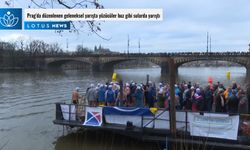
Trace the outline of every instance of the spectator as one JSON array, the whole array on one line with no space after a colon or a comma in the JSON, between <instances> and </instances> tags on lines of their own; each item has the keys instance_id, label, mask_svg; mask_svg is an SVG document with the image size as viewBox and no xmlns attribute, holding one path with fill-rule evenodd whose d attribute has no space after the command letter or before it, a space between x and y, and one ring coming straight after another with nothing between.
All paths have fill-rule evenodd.
<instances>
[{"instance_id":1,"label":"spectator","mask_svg":"<svg viewBox=\"0 0 250 150\"><path fill-rule=\"evenodd\" d=\"M91 84L89 89L88 90L86 94L86 97L88 101L90 106L95 107L97 106L97 92L98 92L96 88L95 89L94 84Z\"/></svg>"},{"instance_id":2,"label":"spectator","mask_svg":"<svg viewBox=\"0 0 250 150\"><path fill-rule=\"evenodd\" d=\"M223 92L225 91L223 89L219 89L218 91L218 95L216 96L215 105L215 112L225 112L225 98Z\"/></svg>"},{"instance_id":3,"label":"spectator","mask_svg":"<svg viewBox=\"0 0 250 150\"><path fill-rule=\"evenodd\" d=\"M248 102L249 104L248 99L244 91L242 90L240 90L238 94L239 104L238 109L240 114L247 114L248 112Z\"/></svg>"},{"instance_id":4,"label":"spectator","mask_svg":"<svg viewBox=\"0 0 250 150\"><path fill-rule=\"evenodd\" d=\"M227 104L229 114L230 113L238 113L238 109L239 101L238 97L236 95L236 90L234 90L236 89L232 90L232 95L233 96L229 97Z\"/></svg>"},{"instance_id":5,"label":"spectator","mask_svg":"<svg viewBox=\"0 0 250 150\"><path fill-rule=\"evenodd\" d=\"M80 88L78 87L76 87L74 91L72 93L72 103L74 104L78 104L79 102L79 100L81 97L79 93Z\"/></svg>"}]
</instances>

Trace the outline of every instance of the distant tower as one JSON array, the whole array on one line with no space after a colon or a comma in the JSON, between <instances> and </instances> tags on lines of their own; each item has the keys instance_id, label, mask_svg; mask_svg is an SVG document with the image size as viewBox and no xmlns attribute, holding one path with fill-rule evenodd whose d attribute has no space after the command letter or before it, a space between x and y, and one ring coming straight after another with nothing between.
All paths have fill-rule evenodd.
<instances>
[{"instance_id":1,"label":"distant tower","mask_svg":"<svg viewBox=\"0 0 250 150\"><path fill-rule=\"evenodd\" d=\"M248 46L249 46L249 54L250 52L250 42Z\"/></svg>"},{"instance_id":2,"label":"distant tower","mask_svg":"<svg viewBox=\"0 0 250 150\"><path fill-rule=\"evenodd\" d=\"M209 51L208 47L209 43L209 32L207 32L207 54Z\"/></svg>"},{"instance_id":3,"label":"distant tower","mask_svg":"<svg viewBox=\"0 0 250 150\"><path fill-rule=\"evenodd\" d=\"M66 49L68 52L68 37L66 40Z\"/></svg>"},{"instance_id":4,"label":"distant tower","mask_svg":"<svg viewBox=\"0 0 250 150\"><path fill-rule=\"evenodd\" d=\"M210 36L210 54L211 52L211 34Z\"/></svg>"},{"instance_id":5,"label":"distant tower","mask_svg":"<svg viewBox=\"0 0 250 150\"><path fill-rule=\"evenodd\" d=\"M129 35L128 36L128 41L127 45L128 43L127 48L127 54L129 54L129 45L130 47L129 42L130 42Z\"/></svg>"},{"instance_id":6,"label":"distant tower","mask_svg":"<svg viewBox=\"0 0 250 150\"><path fill-rule=\"evenodd\" d=\"M138 49L140 54L140 37L138 43Z\"/></svg>"}]
</instances>

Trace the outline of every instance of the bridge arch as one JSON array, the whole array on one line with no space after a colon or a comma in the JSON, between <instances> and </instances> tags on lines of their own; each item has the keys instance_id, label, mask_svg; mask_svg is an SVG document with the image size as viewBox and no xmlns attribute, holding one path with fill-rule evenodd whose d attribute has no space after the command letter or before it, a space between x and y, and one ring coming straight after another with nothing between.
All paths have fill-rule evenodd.
<instances>
[{"instance_id":1,"label":"bridge arch","mask_svg":"<svg viewBox=\"0 0 250 150\"><path fill-rule=\"evenodd\" d=\"M244 60L241 60L233 58L211 58L213 57L209 58L205 58L201 57L202 58L187 58L179 60L176 60L175 63L177 68L186 63L197 61L219 61L232 62L240 65L246 68L247 70L248 68L248 62Z\"/></svg>"},{"instance_id":2,"label":"bridge arch","mask_svg":"<svg viewBox=\"0 0 250 150\"><path fill-rule=\"evenodd\" d=\"M61 67L65 64L66 64L70 62L76 62L85 64L89 66L90 66L93 64L87 61L75 59L57 59L59 60L48 61L47 64L47 68L51 70L53 69L58 70L62 69Z\"/></svg>"},{"instance_id":3,"label":"bridge arch","mask_svg":"<svg viewBox=\"0 0 250 150\"><path fill-rule=\"evenodd\" d=\"M141 58L135 57L137 58L118 58L112 59L112 58L99 61L101 62L100 66L100 70L103 71L112 71L114 70L114 66L120 63L131 61L137 61L150 62L161 67L161 64L162 62L156 59L152 58L153 59L149 58Z\"/></svg>"}]
</instances>

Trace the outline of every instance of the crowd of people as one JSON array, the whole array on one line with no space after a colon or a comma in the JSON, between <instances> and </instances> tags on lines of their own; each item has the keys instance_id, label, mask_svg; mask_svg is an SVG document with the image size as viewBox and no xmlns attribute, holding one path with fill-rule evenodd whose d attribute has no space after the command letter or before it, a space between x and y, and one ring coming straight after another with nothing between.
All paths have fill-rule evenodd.
<instances>
[{"instance_id":1,"label":"crowd of people","mask_svg":"<svg viewBox=\"0 0 250 150\"><path fill-rule=\"evenodd\" d=\"M218 82L216 84L208 83L207 87L202 87L197 83L185 82L175 84L175 104L177 110L186 110L195 112L198 111L219 112L238 113L250 113L250 88L249 84L244 90L240 85L236 83L232 83L232 85L225 87L222 83ZM129 83L125 83L124 85L114 82L103 84L98 83L95 87L94 83L90 85L86 92L85 98L90 106L109 106L132 107L145 107L170 108L170 88L169 84L160 83L156 84L149 81L145 84L141 83L136 83L132 81ZM79 88L77 87L72 95L72 101L74 104L78 104L78 99L81 97L79 93Z\"/></svg>"}]
</instances>

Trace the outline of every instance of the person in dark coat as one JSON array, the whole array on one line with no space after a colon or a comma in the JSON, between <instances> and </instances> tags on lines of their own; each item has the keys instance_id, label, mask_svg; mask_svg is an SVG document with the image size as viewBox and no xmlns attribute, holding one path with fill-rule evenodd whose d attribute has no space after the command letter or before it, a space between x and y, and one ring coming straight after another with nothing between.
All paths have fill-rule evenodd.
<instances>
[{"instance_id":1,"label":"person in dark coat","mask_svg":"<svg viewBox=\"0 0 250 150\"><path fill-rule=\"evenodd\" d=\"M244 91L242 90L241 90L238 92L239 104L238 110L240 114L247 114L248 112L248 99Z\"/></svg>"},{"instance_id":2,"label":"person in dark coat","mask_svg":"<svg viewBox=\"0 0 250 150\"><path fill-rule=\"evenodd\" d=\"M164 88L162 83L159 83L159 87L157 89L157 104L159 108L163 108L164 106L164 99L165 101L164 92Z\"/></svg>"},{"instance_id":3,"label":"person in dark coat","mask_svg":"<svg viewBox=\"0 0 250 150\"><path fill-rule=\"evenodd\" d=\"M215 103L215 112L225 112L225 103L224 90L223 89L219 89L218 91L218 95L216 96Z\"/></svg>"},{"instance_id":4,"label":"person in dark coat","mask_svg":"<svg viewBox=\"0 0 250 150\"><path fill-rule=\"evenodd\" d=\"M135 100L136 98L135 103L135 107L143 107L144 105L143 101L144 95L143 90L141 86L137 86L136 90L135 91Z\"/></svg>"},{"instance_id":5,"label":"person in dark coat","mask_svg":"<svg viewBox=\"0 0 250 150\"><path fill-rule=\"evenodd\" d=\"M148 96L149 105L150 109L152 107L154 107L156 100L156 89L155 88L151 83L148 89L148 93L147 97Z\"/></svg>"},{"instance_id":6,"label":"person in dark coat","mask_svg":"<svg viewBox=\"0 0 250 150\"><path fill-rule=\"evenodd\" d=\"M98 102L100 105L104 105L105 103L105 97L106 87L104 85L100 85L99 89L98 90Z\"/></svg>"},{"instance_id":7,"label":"person in dark coat","mask_svg":"<svg viewBox=\"0 0 250 150\"><path fill-rule=\"evenodd\" d=\"M186 90L184 92L184 97L183 95L184 103L184 109L187 110L191 110L192 108L192 95L193 89L191 89L191 84L188 84L188 86Z\"/></svg>"},{"instance_id":8,"label":"person in dark coat","mask_svg":"<svg viewBox=\"0 0 250 150\"><path fill-rule=\"evenodd\" d=\"M115 93L112 89L112 85L109 85L108 89L105 93L105 101L107 102L107 106L114 106L116 98L115 100Z\"/></svg>"},{"instance_id":9,"label":"person in dark coat","mask_svg":"<svg viewBox=\"0 0 250 150\"><path fill-rule=\"evenodd\" d=\"M205 104L204 105L205 109L203 110L208 111L210 112L212 109L213 98L213 94L210 88L210 85L208 85L205 90L204 97L204 102Z\"/></svg>"},{"instance_id":10,"label":"person in dark coat","mask_svg":"<svg viewBox=\"0 0 250 150\"><path fill-rule=\"evenodd\" d=\"M94 84L91 84L90 88L89 88L87 93L86 94L86 99L87 99L90 106L92 106L96 107L97 105L97 100L98 96L97 98L98 91L94 86Z\"/></svg>"},{"instance_id":11,"label":"person in dark coat","mask_svg":"<svg viewBox=\"0 0 250 150\"><path fill-rule=\"evenodd\" d=\"M248 101L249 101L250 101L250 85L249 83L247 87L246 90L247 88L246 94ZM248 114L250 114L250 102L249 102L248 103Z\"/></svg>"},{"instance_id":12,"label":"person in dark coat","mask_svg":"<svg viewBox=\"0 0 250 150\"><path fill-rule=\"evenodd\" d=\"M203 111L203 108L204 100L202 96L202 94L200 88L198 88L197 87L196 92L193 97L192 110L194 112L199 111Z\"/></svg>"},{"instance_id":13,"label":"person in dark coat","mask_svg":"<svg viewBox=\"0 0 250 150\"><path fill-rule=\"evenodd\" d=\"M233 96L229 97L227 104L229 114L230 113L238 113L238 109L239 101L238 97L236 95L236 91L234 90L232 90L232 95Z\"/></svg>"}]
</instances>

